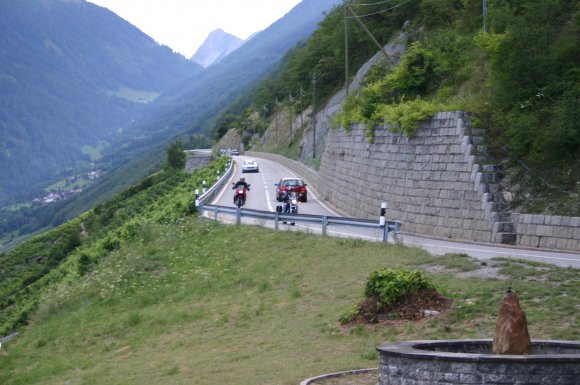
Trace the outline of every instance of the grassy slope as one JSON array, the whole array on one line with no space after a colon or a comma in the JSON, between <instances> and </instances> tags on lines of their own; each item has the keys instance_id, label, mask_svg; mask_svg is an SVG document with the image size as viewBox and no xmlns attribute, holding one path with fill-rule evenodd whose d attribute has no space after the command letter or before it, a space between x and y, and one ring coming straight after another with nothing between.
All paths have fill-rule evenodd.
<instances>
[{"instance_id":1,"label":"grassy slope","mask_svg":"<svg viewBox=\"0 0 580 385\"><path fill-rule=\"evenodd\" d=\"M512 278L508 280L461 278L450 272L430 274L440 291L456 299L455 310L429 321L388 326L342 328L337 319L361 299L364 283L371 271L386 266L426 266L436 263L465 270L482 268L465 257L433 258L421 250L289 232L278 232L257 227L223 225L189 217L171 224L143 224L138 236L107 256L90 275L62 285L46 297L30 325L0 353L0 384L20 384L295 384L310 376L338 370L378 366L375 345L391 340L479 337L491 337L498 308L506 285L513 285L527 314L532 338L580 339L577 307L580 297L579 270L503 262L503 272Z\"/></svg>"}]
</instances>

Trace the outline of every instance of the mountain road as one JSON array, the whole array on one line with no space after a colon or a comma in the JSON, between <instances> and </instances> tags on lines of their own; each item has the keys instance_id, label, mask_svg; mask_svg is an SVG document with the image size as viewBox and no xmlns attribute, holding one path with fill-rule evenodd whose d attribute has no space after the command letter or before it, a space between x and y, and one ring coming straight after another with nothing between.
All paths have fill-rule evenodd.
<instances>
[{"instance_id":1,"label":"mountain road","mask_svg":"<svg viewBox=\"0 0 580 385\"><path fill-rule=\"evenodd\" d=\"M415 234L405 234L403 222L403 232L395 237L388 238L390 243L399 242L405 245L419 247L435 255L441 255L449 253L465 254L481 260L487 260L500 257L504 258L521 259L567 267L580 268L580 254L567 253L544 250L534 250L494 244L477 244L447 240L426 238ZM274 212L279 204L275 198L276 184L282 177L302 177L273 161L269 160L244 156L234 156L235 168L230 181L214 200L212 204L227 206L233 206L233 197L232 184L243 176L251 186L247 196L245 208ZM344 216L340 209L333 207L328 203L320 200L315 189L308 185L308 203L299 203L299 214L307 214L333 216ZM379 229L364 229L345 226L340 226L327 230L327 234L333 236L359 238L367 240L381 242L383 238L383 231ZM322 233L320 225L307 223L303 224L297 223L296 226L287 226L288 230ZM254 159L259 163L260 169L258 173L241 173L241 166L245 160ZM233 222L236 218L224 215L219 220ZM254 220L253 223L273 227L273 223L267 224Z\"/></svg>"}]
</instances>

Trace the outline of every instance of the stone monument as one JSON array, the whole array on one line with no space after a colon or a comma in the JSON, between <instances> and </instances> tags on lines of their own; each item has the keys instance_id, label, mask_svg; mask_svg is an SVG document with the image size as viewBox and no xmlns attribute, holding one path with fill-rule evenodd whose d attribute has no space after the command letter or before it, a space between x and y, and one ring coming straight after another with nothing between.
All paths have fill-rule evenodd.
<instances>
[{"instance_id":1,"label":"stone monument","mask_svg":"<svg viewBox=\"0 0 580 385\"><path fill-rule=\"evenodd\" d=\"M517 293L508 288L499 309L493 341L493 353L503 355L527 355L532 353L531 342L528 330L526 316L519 303L519 299Z\"/></svg>"}]
</instances>

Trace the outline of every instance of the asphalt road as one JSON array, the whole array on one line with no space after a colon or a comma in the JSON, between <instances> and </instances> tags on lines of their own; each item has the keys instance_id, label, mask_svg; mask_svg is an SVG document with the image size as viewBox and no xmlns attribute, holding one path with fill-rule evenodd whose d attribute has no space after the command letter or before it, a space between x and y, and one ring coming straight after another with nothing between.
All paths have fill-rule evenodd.
<instances>
[{"instance_id":1,"label":"asphalt road","mask_svg":"<svg viewBox=\"0 0 580 385\"><path fill-rule=\"evenodd\" d=\"M403 233L396 238L390 237L389 242L401 242L406 245L420 247L436 255L442 255L448 253L462 253L478 259L485 260L500 257L529 260L566 267L580 268L580 254L567 253L525 249L495 245L466 243L427 238ZM224 189L212 203L218 205L233 206L233 197L232 184L243 175L251 187L247 195L245 208L275 212L278 203L275 198L275 185L282 177L301 177L279 164L269 160L254 158L260 165L260 173L241 173L241 166L245 160L251 158L244 156L234 156L236 167L228 188ZM334 216L341 216L339 209L331 207L318 199L316 192L309 188L308 193L308 202L299 204L299 214L306 214ZM379 242L383 240L383 231L376 229L365 229L344 226L328 229L327 233L332 236L347 237L354 237ZM294 226L285 226L289 230L302 230L314 233L322 233L321 226L314 224L302 224L298 223ZM223 217L219 220L234 221L233 217L228 218Z\"/></svg>"}]
</instances>

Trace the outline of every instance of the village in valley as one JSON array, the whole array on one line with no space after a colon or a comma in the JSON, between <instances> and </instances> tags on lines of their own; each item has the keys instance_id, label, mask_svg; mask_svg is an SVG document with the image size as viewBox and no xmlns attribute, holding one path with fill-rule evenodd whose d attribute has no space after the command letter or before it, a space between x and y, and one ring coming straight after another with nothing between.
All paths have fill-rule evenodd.
<instances>
[{"instance_id":1,"label":"village in valley","mask_svg":"<svg viewBox=\"0 0 580 385\"><path fill-rule=\"evenodd\" d=\"M47 195L33 199L33 204L38 205L44 205L53 203L59 201L68 199L74 195L82 193L83 187L98 179L102 176L102 172L97 170L98 171L91 171L80 175L69 177L55 185L48 188L49 193Z\"/></svg>"}]
</instances>

